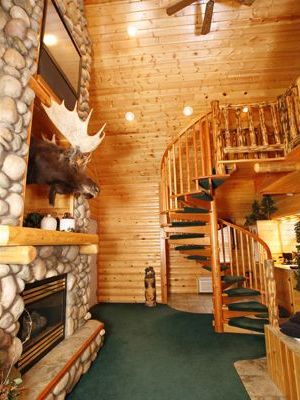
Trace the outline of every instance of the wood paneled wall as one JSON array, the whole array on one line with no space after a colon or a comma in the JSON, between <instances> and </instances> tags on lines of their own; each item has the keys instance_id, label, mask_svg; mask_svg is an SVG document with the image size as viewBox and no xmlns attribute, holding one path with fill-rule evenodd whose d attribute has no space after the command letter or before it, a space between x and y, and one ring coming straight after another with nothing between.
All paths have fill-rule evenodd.
<instances>
[{"instance_id":1,"label":"wood paneled wall","mask_svg":"<svg viewBox=\"0 0 300 400\"><path fill-rule=\"evenodd\" d=\"M100 251L98 259L98 300L108 302L144 302L144 271L146 267L153 266L156 273L157 299L161 300L160 283L160 236L159 213L159 171L162 152L166 145L166 138L153 134L124 135L107 136L94 158L94 163L97 167L101 191L98 201L100 244Z\"/></svg>"},{"instance_id":2,"label":"wood paneled wall","mask_svg":"<svg viewBox=\"0 0 300 400\"><path fill-rule=\"evenodd\" d=\"M144 301L143 279L145 266L151 265L155 267L159 292L160 247L159 242L158 193L160 160L165 147L174 136L193 119L206 113L212 100L218 100L222 103L254 102L274 98L285 90L291 81L299 75L300 0L256 0L251 7L243 6L236 0L224 0L215 3L215 7L211 32L204 36L195 34L203 18L206 1L195 3L173 16L167 16L165 10L172 0L115 0L85 0L86 13L94 51L90 99L94 111L90 128L91 132L97 131L103 122L107 122L107 137L94 156L93 162L102 191L98 199L92 203L92 214L99 215L100 237L100 250L98 270L98 299L102 301ZM171 254L176 270L171 271L171 291L194 290L198 272L191 263L177 254ZM240 218L250 211L252 201L255 193L244 186L235 188L243 195L242 204L237 203L234 193L228 205L230 212L237 212ZM194 115L188 119L182 115L182 109L187 103L194 108ZM136 38L129 38L126 31L129 23L136 25L138 33ZM135 123L129 124L124 120L124 113L132 110L136 116ZM180 285L178 276L184 271L188 272ZM221 196L219 204L224 205ZM228 210L223 207L224 216Z\"/></svg>"}]
</instances>

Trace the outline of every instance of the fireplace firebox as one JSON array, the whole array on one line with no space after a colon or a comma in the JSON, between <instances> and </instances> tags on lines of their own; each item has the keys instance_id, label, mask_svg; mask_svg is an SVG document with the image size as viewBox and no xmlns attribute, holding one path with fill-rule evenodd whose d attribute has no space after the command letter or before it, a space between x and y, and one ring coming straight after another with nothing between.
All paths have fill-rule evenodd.
<instances>
[{"instance_id":1,"label":"fireplace firebox","mask_svg":"<svg viewBox=\"0 0 300 400\"><path fill-rule=\"evenodd\" d=\"M18 369L23 373L29 369L61 341L64 339L65 333L66 288L66 283L67 275L63 274L26 285L22 295L25 305L25 309L19 320L20 326L18 336L23 343L23 353L17 364Z\"/></svg>"}]
</instances>

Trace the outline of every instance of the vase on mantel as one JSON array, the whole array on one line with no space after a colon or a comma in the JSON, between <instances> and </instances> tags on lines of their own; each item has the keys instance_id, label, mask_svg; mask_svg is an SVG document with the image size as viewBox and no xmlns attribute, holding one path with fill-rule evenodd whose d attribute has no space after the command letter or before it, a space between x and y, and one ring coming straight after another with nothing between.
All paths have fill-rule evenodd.
<instances>
[{"instance_id":1,"label":"vase on mantel","mask_svg":"<svg viewBox=\"0 0 300 400\"><path fill-rule=\"evenodd\" d=\"M53 231L55 231L57 227L57 222L56 218L52 217L49 213L47 216L44 216L41 222L41 229Z\"/></svg>"}]
</instances>

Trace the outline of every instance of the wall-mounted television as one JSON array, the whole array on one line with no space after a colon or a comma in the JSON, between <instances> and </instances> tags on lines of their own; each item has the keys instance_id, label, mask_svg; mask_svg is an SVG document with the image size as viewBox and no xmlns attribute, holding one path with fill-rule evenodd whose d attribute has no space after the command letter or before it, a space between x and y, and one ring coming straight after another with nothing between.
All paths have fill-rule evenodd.
<instances>
[{"instance_id":1,"label":"wall-mounted television","mask_svg":"<svg viewBox=\"0 0 300 400\"><path fill-rule=\"evenodd\" d=\"M47 0L45 6L42 35L41 36L41 42L38 73L45 81L59 98L65 101L66 106L70 109L74 108L75 103L79 95L81 72L81 55L79 50L57 6L53 0Z\"/></svg>"}]
</instances>

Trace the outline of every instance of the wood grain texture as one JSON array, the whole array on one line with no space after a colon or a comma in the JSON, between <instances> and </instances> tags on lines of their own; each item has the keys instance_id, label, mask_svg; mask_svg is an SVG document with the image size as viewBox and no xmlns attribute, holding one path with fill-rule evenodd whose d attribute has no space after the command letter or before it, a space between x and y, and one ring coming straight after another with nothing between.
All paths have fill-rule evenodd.
<instances>
[{"instance_id":1,"label":"wood grain texture","mask_svg":"<svg viewBox=\"0 0 300 400\"><path fill-rule=\"evenodd\" d=\"M161 299L160 261L161 263L159 209L159 177L160 157L151 157L156 147L156 155L161 155L166 145L165 139L161 141L156 134L148 134L148 136L138 134L135 141L130 135L107 136L100 150L96 152L98 174L102 192L98 198L99 230L100 236L98 263L98 300L109 302L144 302L144 271L146 267L152 266L156 273L156 282L157 300ZM156 142L156 138L160 143L160 154Z\"/></svg>"},{"instance_id":2,"label":"wood grain texture","mask_svg":"<svg viewBox=\"0 0 300 400\"><path fill-rule=\"evenodd\" d=\"M207 112L211 100L218 100L222 103L254 102L274 98L282 92L299 73L300 61L298 56L300 33L300 5L298 0L259 0L249 7L232 0L225 0L215 3L211 32L207 35L199 35L205 10L205 2L192 4L173 16L166 16L166 9L170 4L170 0L155 0L137 1L121 0L113 1L85 0L89 31L94 45L94 61L90 91L94 112L91 129L95 131L102 122L106 121L108 134L143 132L175 133L196 115L200 116ZM189 103L194 109L193 117L187 118L182 115L182 109L185 103ZM124 121L124 113L130 110L136 114L136 121L130 125ZM133 24L139 29L136 38L130 38L127 33L127 24Z\"/></svg>"},{"instance_id":3,"label":"wood grain texture","mask_svg":"<svg viewBox=\"0 0 300 400\"><path fill-rule=\"evenodd\" d=\"M151 265L156 271L158 295L160 299L160 239L158 194L160 161L167 146L188 123L210 111L210 102L217 99L222 104L253 103L273 99L284 91L299 74L300 4L298 0L261 0L248 7L231 0L216 1L210 34L203 36L195 34L195 19L197 23L196 31L201 30L201 20L204 14L205 3L191 5L173 16L167 16L165 10L171 0L150 0L140 1L120 0L112 1L86 0L85 4L89 30L93 43L94 56L90 89L90 100L94 111L90 128L91 133L96 131L102 123L107 122L106 139L94 155L90 168L94 169L101 187L101 194L91 205L92 214L98 217L101 238L98 271L98 301L144 301L143 275L145 267ZM225 183L218 191L216 201L222 217L233 217L237 223L249 212L256 193L250 176L247 182L237 181L226 189ZM194 262L177 253L171 254L173 268L170 272L170 290L174 292L196 292L196 278L202 272ZM137 38L129 38L126 31L130 22L138 28ZM192 117L183 117L182 109L187 103L195 109ZM135 112L136 119L131 123L125 122L124 115L127 111ZM177 192L182 191L183 184L179 182ZM229 189L231 193L228 200L224 200Z\"/></svg>"}]
</instances>

